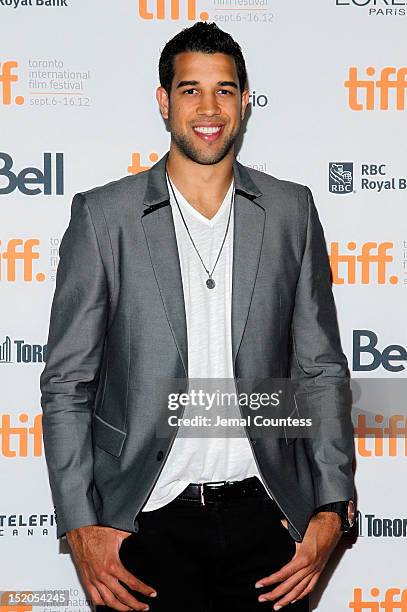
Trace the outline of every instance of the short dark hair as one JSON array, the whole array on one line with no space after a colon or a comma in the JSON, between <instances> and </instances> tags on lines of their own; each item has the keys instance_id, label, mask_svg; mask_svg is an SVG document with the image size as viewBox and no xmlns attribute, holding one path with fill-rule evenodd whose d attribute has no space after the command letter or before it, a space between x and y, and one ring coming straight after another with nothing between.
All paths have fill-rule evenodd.
<instances>
[{"instance_id":1,"label":"short dark hair","mask_svg":"<svg viewBox=\"0 0 407 612\"><path fill-rule=\"evenodd\" d=\"M232 56L235 62L241 92L246 88L247 76L245 61L240 46L228 33L222 30L214 23L201 22L197 22L192 26L184 29L167 42L162 51L159 62L159 77L161 86L166 90L169 96L174 75L174 59L176 55L184 52L223 53Z\"/></svg>"}]
</instances>

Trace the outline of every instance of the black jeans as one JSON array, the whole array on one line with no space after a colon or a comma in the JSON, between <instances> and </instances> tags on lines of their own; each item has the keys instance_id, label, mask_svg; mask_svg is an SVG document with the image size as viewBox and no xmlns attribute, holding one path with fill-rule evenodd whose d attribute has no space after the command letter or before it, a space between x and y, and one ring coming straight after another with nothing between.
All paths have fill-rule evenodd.
<instances>
[{"instance_id":1,"label":"black jeans","mask_svg":"<svg viewBox=\"0 0 407 612\"><path fill-rule=\"evenodd\" d=\"M273 500L268 497L244 497L233 500L207 503L203 506L195 501L175 500L155 511L141 512L138 516L140 532L132 534L123 541L119 553L123 565L136 576L157 591L157 597L153 598L131 591L138 600L149 604L151 612L250 612L271 611L275 602L258 602L257 597L277 586L255 588L256 581L278 570L291 559L295 552L295 542L281 523L281 513ZM288 606L289 612L309 612L308 596ZM97 612L106 612L113 609L106 606L97 606Z\"/></svg>"}]
</instances>

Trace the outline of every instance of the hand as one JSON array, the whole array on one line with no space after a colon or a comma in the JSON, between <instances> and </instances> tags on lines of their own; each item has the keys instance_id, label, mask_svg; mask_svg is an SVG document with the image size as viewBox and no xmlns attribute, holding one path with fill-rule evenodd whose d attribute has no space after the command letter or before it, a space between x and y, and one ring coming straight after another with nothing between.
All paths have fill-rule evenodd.
<instances>
[{"instance_id":1,"label":"hand","mask_svg":"<svg viewBox=\"0 0 407 612\"><path fill-rule=\"evenodd\" d=\"M118 581L119 579L132 589L153 597L157 594L155 590L138 579L122 565L119 555L119 549L124 539L130 536L129 532L98 525L88 525L67 532L67 538L76 564L80 572L84 585L95 605L107 605L123 612L130 610L148 610L150 606L139 601L128 592Z\"/></svg>"},{"instance_id":2,"label":"hand","mask_svg":"<svg viewBox=\"0 0 407 612\"><path fill-rule=\"evenodd\" d=\"M280 583L276 588L259 596L259 601L268 601L277 600L273 607L276 611L285 605L301 599L313 590L332 552L342 536L341 525L341 520L338 514L333 512L320 512L313 516L310 520L303 539L300 543L296 542L296 551L292 559L278 571L257 581L256 587L265 586ZM281 519L282 524L287 528L287 519Z\"/></svg>"}]
</instances>

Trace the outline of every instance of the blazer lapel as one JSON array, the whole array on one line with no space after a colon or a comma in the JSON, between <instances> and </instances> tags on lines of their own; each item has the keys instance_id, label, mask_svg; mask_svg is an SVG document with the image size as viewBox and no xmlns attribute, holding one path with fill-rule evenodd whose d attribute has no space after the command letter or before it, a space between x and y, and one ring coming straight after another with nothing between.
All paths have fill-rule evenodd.
<instances>
[{"instance_id":1,"label":"blazer lapel","mask_svg":"<svg viewBox=\"0 0 407 612\"><path fill-rule=\"evenodd\" d=\"M149 169L148 183L144 203L146 207L141 218L156 279L167 318L170 326L187 376L188 370L187 329L181 270L176 239L175 229L165 175L165 163L166 155Z\"/></svg>"},{"instance_id":2,"label":"blazer lapel","mask_svg":"<svg viewBox=\"0 0 407 612\"><path fill-rule=\"evenodd\" d=\"M141 219L145 234L152 264L163 304L186 374L188 373L188 354L186 316L181 271L174 224L165 174L166 163L169 151L148 170L147 187L144 202L145 207ZM248 314L262 246L265 216L265 209L255 200L262 193L252 180L246 168L235 159L233 165L235 188L234 231L232 291L232 347L234 364L243 333Z\"/></svg>"},{"instance_id":3,"label":"blazer lapel","mask_svg":"<svg viewBox=\"0 0 407 612\"><path fill-rule=\"evenodd\" d=\"M254 183L245 167L235 160L234 165L236 191L235 196L234 226L232 287L232 347L233 367L235 372L235 362L245 327L257 273L262 246L265 220L265 210L261 204L254 200L262 194Z\"/></svg>"}]
</instances>

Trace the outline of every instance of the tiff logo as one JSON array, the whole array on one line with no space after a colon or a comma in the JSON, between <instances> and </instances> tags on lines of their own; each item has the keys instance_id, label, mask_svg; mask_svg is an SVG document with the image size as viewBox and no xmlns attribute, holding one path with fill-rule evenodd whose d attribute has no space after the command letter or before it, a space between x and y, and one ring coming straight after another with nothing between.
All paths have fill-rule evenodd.
<instances>
[{"instance_id":1,"label":"tiff logo","mask_svg":"<svg viewBox=\"0 0 407 612\"><path fill-rule=\"evenodd\" d=\"M18 95L12 100L12 84L18 82L19 78L17 73L13 72L18 68L18 61L7 61L5 62L0 62L0 102L4 105L10 105L14 103L20 105L24 104L24 96Z\"/></svg>"},{"instance_id":2,"label":"tiff logo","mask_svg":"<svg viewBox=\"0 0 407 612\"><path fill-rule=\"evenodd\" d=\"M374 425L367 423L366 414L359 414L357 418L357 422L354 427L355 443L356 450L359 455L363 457L388 457L407 456L407 420L405 416L399 414L395 414L388 417L386 426L384 415L379 413L374 415ZM398 441L400 437L402 449L401 452Z\"/></svg>"},{"instance_id":3,"label":"tiff logo","mask_svg":"<svg viewBox=\"0 0 407 612\"><path fill-rule=\"evenodd\" d=\"M362 588L355 588L353 601L350 601L348 607L355 612L391 612L395 611L402 612L407 612L407 589L402 590L398 588L390 588L385 591L384 598L382 601L374 601L369 598L367 600L362 597ZM380 589L374 586L370 591L370 596L376 599L380 596Z\"/></svg>"},{"instance_id":4,"label":"tiff logo","mask_svg":"<svg viewBox=\"0 0 407 612\"><path fill-rule=\"evenodd\" d=\"M180 0L151 0L150 4L147 0L138 0L138 11L140 19L149 20L164 20L168 18L172 20L180 20ZM197 19L196 14L196 0L185 0L187 1L182 3L183 8L186 3L186 16L182 15L189 21L194 21ZM199 19L203 21L208 20L209 14L205 11L201 11L199 14Z\"/></svg>"},{"instance_id":5,"label":"tiff logo","mask_svg":"<svg viewBox=\"0 0 407 612\"><path fill-rule=\"evenodd\" d=\"M357 248L356 242L351 241L347 243L347 247L352 253L341 253L338 242L331 242L330 263L333 283L341 285L346 284L356 284L357 271L360 271L360 284L370 284L372 268L375 267L377 271L377 284L398 284L398 277L395 275L388 276L388 272L387 268L388 264L393 262L393 256L387 252L394 247L393 242L385 242L381 243L371 242L362 243L361 247L358 254L353 253Z\"/></svg>"},{"instance_id":6,"label":"tiff logo","mask_svg":"<svg viewBox=\"0 0 407 612\"><path fill-rule=\"evenodd\" d=\"M376 109L377 97L379 101L378 109L382 110L389 110L389 95L390 91L395 91L395 106L397 111L405 110L406 106L405 102L407 85L407 67L403 67L398 69L394 67L386 67L382 68L379 79L373 79L376 73L376 69L371 66L365 69L367 75L371 79L362 79L358 77L358 67L350 67L348 79L343 83L348 90L348 103L350 108L357 111L366 110L370 111ZM363 91L362 102L359 96Z\"/></svg>"},{"instance_id":7,"label":"tiff logo","mask_svg":"<svg viewBox=\"0 0 407 612\"><path fill-rule=\"evenodd\" d=\"M8 241L6 249L0 255L0 259L5 260L6 274L6 281L15 283L16 279L17 264L16 266L17 259L23 262L23 280L26 282L31 282L34 280L42 283L45 279L45 274L41 272L36 273L34 278L33 269L33 261L38 260L40 256L39 252L32 250L41 243L38 239L31 238L26 240L15 238ZM0 281L3 280L3 267L0 267ZM0 246L2 242L0 239Z\"/></svg>"},{"instance_id":8,"label":"tiff logo","mask_svg":"<svg viewBox=\"0 0 407 612\"><path fill-rule=\"evenodd\" d=\"M131 158L131 165L127 169L130 174L137 174L147 170L152 166L143 164L141 160L141 156L140 152L133 152ZM154 152L149 154L149 161L154 164L159 158L158 154Z\"/></svg>"},{"instance_id":9,"label":"tiff logo","mask_svg":"<svg viewBox=\"0 0 407 612\"><path fill-rule=\"evenodd\" d=\"M8 458L23 457L27 457L30 449L33 457L40 457L42 454L42 414L35 415L32 426L28 425L29 415L25 413L20 413L18 417L20 425L16 426L11 425L11 414L2 414L0 421L0 429L1 451L2 456Z\"/></svg>"}]
</instances>

